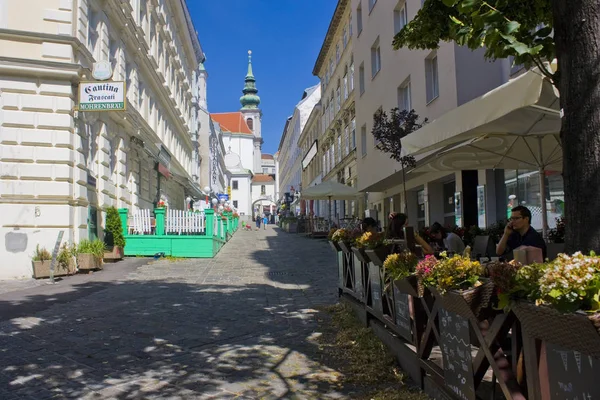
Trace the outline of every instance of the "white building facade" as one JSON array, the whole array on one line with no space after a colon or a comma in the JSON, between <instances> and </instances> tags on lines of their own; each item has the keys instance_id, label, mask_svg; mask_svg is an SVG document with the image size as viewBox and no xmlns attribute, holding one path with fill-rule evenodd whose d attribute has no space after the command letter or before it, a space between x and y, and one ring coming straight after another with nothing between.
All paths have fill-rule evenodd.
<instances>
[{"instance_id":1,"label":"white building facade","mask_svg":"<svg viewBox=\"0 0 600 400\"><path fill-rule=\"evenodd\" d=\"M278 163L277 175L279 194L279 200L292 207L291 210L294 214L300 213L300 206L297 195L301 193L302 179L302 171L301 162L304 155L298 145L298 141L312 111L321 98L321 85L316 85L305 90L301 100L295 107L293 114L286 123L284 132L279 144L277 164Z\"/></svg>"},{"instance_id":2,"label":"white building facade","mask_svg":"<svg viewBox=\"0 0 600 400\"><path fill-rule=\"evenodd\" d=\"M28 0L0 2L0 47L4 56L0 64L0 231L6 243L0 252L4 261L0 273L0 279L31 275L31 256L37 245L51 250L60 231L64 232L63 241L75 243L83 239L103 238L104 209L110 206L129 209L152 208L161 198L174 208L186 208L186 196L200 196L198 182L197 119L193 89L197 82L199 64L204 56L184 2L134 0L126 2ZM93 65L100 61L109 61L113 73L111 81L125 81L126 111L84 112L76 110L78 85L83 81L91 81Z\"/></svg>"},{"instance_id":3,"label":"white building facade","mask_svg":"<svg viewBox=\"0 0 600 400\"><path fill-rule=\"evenodd\" d=\"M384 226L387 222L386 215L391 211L402 212L408 209L409 221L416 227L428 226L435 222L453 226L456 220L477 225L473 217L467 222L463 215L456 216L456 210L477 210L477 198L467 193L475 193L477 185L486 185L489 193L502 198L504 184L503 171L464 171L435 173L407 178L407 199L404 200L401 168L399 164L377 149L373 133L373 116L378 109L388 112L393 108L415 110L422 120L426 117L430 121L508 81L511 71L509 60L490 62L484 59L482 50L472 51L452 43L441 43L439 49L433 51L393 50L390 39L415 16L422 5L421 0L381 1L370 3L358 0L351 0L353 28L352 41L357 73L355 77L355 106L356 112L358 189L365 193L367 209L377 211L378 218ZM496 219L496 200L490 194L488 214L493 223ZM455 193L462 193L462 207L455 207Z\"/></svg>"}]
</instances>

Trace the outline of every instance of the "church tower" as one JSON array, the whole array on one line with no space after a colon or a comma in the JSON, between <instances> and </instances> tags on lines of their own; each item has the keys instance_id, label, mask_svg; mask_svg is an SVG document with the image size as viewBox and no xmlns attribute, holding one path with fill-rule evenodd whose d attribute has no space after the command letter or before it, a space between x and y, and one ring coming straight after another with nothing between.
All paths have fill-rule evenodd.
<instances>
[{"instance_id":1,"label":"church tower","mask_svg":"<svg viewBox=\"0 0 600 400\"><path fill-rule=\"evenodd\" d=\"M263 141L261 134L261 121L262 113L259 107L260 102L260 98L257 94L256 81L253 73L252 66L251 51L248 51L248 68L243 91L243 96L241 96L240 101L242 107L240 111L244 117L244 119L254 135L254 163L253 173L256 174L262 173L262 152L261 150Z\"/></svg>"}]
</instances>

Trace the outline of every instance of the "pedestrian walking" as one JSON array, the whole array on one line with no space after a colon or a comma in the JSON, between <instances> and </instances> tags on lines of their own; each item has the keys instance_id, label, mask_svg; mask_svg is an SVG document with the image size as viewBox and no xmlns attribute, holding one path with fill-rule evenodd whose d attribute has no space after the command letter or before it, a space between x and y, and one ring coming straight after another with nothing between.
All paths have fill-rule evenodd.
<instances>
[{"instance_id":1,"label":"pedestrian walking","mask_svg":"<svg viewBox=\"0 0 600 400\"><path fill-rule=\"evenodd\" d=\"M265 215L263 215L263 226L264 230L266 230L266 226L268 223L268 217Z\"/></svg>"},{"instance_id":2,"label":"pedestrian walking","mask_svg":"<svg viewBox=\"0 0 600 400\"><path fill-rule=\"evenodd\" d=\"M255 218L256 224L256 230L259 230L260 229L261 221L262 220L260 216L257 213Z\"/></svg>"}]
</instances>

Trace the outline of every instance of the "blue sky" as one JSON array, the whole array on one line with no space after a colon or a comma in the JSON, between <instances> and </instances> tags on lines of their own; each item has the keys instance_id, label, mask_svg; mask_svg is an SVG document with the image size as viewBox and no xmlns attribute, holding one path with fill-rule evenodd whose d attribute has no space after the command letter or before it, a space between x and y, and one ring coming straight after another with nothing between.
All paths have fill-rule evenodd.
<instances>
[{"instance_id":1,"label":"blue sky","mask_svg":"<svg viewBox=\"0 0 600 400\"><path fill-rule=\"evenodd\" d=\"M237 111L241 106L239 102L247 68L247 51L252 50L253 69L263 111L262 132L264 140L263 153L276 153L286 118L293 113L293 108L300 99L304 89L318 83L318 78L311 74L336 4L338 0L186 0L207 59L205 66L208 72L208 106L210 112L222 112Z\"/></svg>"}]
</instances>

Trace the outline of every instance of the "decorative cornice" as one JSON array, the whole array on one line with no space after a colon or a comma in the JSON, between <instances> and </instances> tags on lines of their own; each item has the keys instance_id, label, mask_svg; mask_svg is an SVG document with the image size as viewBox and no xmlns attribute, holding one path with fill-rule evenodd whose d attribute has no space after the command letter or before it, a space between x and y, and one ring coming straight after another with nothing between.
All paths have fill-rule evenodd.
<instances>
[{"instance_id":1,"label":"decorative cornice","mask_svg":"<svg viewBox=\"0 0 600 400\"><path fill-rule=\"evenodd\" d=\"M313 75L318 76L321 69L326 56L330 48L334 38L341 19L348 5L349 0L339 0L335 10L326 34L325 39L321 48L314 67L312 71Z\"/></svg>"}]
</instances>

